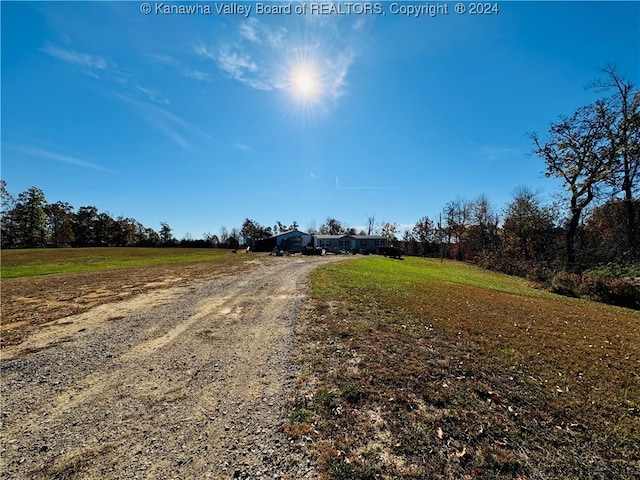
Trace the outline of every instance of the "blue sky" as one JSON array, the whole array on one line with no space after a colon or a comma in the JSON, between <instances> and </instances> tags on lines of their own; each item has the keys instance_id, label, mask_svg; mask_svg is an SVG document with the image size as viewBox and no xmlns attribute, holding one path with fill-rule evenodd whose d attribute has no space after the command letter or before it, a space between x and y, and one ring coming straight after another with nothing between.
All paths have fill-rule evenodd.
<instances>
[{"instance_id":1,"label":"blue sky","mask_svg":"<svg viewBox=\"0 0 640 480\"><path fill-rule=\"evenodd\" d=\"M133 217L152 229L167 221L178 238L239 227L247 216L266 226L297 221L301 228L322 223L329 215L350 226L364 226L368 215L375 214L376 220L411 225L424 215L435 218L449 200L485 195L501 211L517 186L527 185L550 199L559 185L543 177L543 162L533 155L527 132L545 133L551 122L604 94L584 88L609 61L636 84L640 83L640 2L498 2L498 15L458 15L449 1L449 15L411 17L392 13L391 2L382 2L381 15L256 15L256 2L238 3L253 10L249 16L217 14L215 1L186 2L181 5L210 6L212 14L166 15L157 12L141 13L142 2L2 2L2 93L2 175L14 196L34 185L45 191L48 202L67 201L76 208L89 204L114 216ZM425 5L421 2L404 2L399 5Z\"/></svg>"}]
</instances>

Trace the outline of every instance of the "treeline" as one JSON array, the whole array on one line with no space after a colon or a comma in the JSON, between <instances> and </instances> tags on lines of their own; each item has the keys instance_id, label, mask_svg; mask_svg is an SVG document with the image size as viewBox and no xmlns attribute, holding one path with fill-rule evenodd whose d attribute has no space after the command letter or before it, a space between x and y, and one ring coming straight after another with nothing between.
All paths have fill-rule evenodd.
<instances>
[{"instance_id":1,"label":"treeline","mask_svg":"<svg viewBox=\"0 0 640 480\"><path fill-rule=\"evenodd\" d=\"M455 200L446 204L441 219L432 220L426 216L417 221L413 228L400 232L396 224L385 224L380 228L391 242L403 248L405 254L446 258L472 262L483 267L540 281L551 281L561 271L578 274L595 271L603 273L608 269L611 276L640 277L640 261L637 250L640 240L638 221L640 217L640 200L629 201L613 199L596 206L578 227L575 242L575 259L570 268L565 239L569 233L566 217L562 215L560 204L544 205L537 194L526 187L520 187L514 194L511 202L499 213L483 194L475 200ZM633 238L628 237L627 215L629 202L633 210L635 225Z\"/></svg>"},{"instance_id":2,"label":"treeline","mask_svg":"<svg viewBox=\"0 0 640 480\"><path fill-rule=\"evenodd\" d=\"M5 180L0 180L0 191L2 203L1 226L1 245L3 249L10 248L75 247L112 246L169 246L175 243L169 226L165 223L161 224L161 229L157 231L144 225L132 218L113 217L107 213L101 212L94 206L82 206L76 210L67 202L48 203L43 190L33 186L15 198L9 193Z\"/></svg>"},{"instance_id":3,"label":"treeline","mask_svg":"<svg viewBox=\"0 0 640 480\"><path fill-rule=\"evenodd\" d=\"M158 231L146 226L134 219L121 217L113 218L109 213L101 212L94 206L83 206L76 209L68 203L60 201L53 203L47 202L45 194L42 190L34 186L14 197L9 191L5 180L0 180L0 192L2 208L0 213L1 245L2 249L84 247L171 247L212 248L237 248L241 246L254 245L256 241L271 237L272 235L298 228L297 221L288 226L277 220L273 227L263 227L259 223L246 218L241 228L231 228L221 227L218 235L207 232L197 239L188 234L182 239L175 238L168 223L162 222Z\"/></svg>"}]
</instances>

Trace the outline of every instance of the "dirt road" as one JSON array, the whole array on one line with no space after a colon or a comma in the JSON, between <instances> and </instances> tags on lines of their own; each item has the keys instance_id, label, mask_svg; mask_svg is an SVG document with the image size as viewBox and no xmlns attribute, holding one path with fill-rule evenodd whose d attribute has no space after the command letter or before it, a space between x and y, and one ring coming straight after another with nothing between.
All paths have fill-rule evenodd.
<instances>
[{"instance_id":1,"label":"dirt road","mask_svg":"<svg viewBox=\"0 0 640 480\"><path fill-rule=\"evenodd\" d=\"M315 478L312 461L280 430L288 415L286 400L297 373L294 327L305 295L307 274L320 263L331 261L336 257L288 257L261 264L251 271L145 293L129 300L97 306L91 310L48 323L22 343L2 350L2 464L0 478L183 479L218 478Z\"/></svg>"}]
</instances>

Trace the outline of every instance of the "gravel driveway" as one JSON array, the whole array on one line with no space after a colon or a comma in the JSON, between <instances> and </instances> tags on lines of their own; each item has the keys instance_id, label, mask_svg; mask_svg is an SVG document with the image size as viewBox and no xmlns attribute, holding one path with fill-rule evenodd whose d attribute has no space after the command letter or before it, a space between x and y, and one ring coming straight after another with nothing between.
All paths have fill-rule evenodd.
<instances>
[{"instance_id":1,"label":"gravel driveway","mask_svg":"<svg viewBox=\"0 0 640 480\"><path fill-rule=\"evenodd\" d=\"M242 273L145 293L129 300L106 304L47 324L21 344L2 350L2 464L0 478L183 479L220 478L284 479L315 478L313 461L280 430L287 417L287 399L297 374L294 328L307 291L306 275L320 263L331 261L337 257L285 257Z\"/></svg>"}]
</instances>

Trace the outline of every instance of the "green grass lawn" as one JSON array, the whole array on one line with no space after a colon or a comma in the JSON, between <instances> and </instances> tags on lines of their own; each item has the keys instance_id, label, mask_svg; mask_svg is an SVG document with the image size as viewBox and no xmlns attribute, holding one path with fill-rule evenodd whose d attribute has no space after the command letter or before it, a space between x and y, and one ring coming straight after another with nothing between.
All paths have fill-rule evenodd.
<instances>
[{"instance_id":1,"label":"green grass lawn","mask_svg":"<svg viewBox=\"0 0 640 480\"><path fill-rule=\"evenodd\" d=\"M489 272L462 263L413 258L401 261L375 256L323 266L312 274L313 309L301 332L308 345L306 359L310 371L301 379L301 393L285 429L293 436L310 435L326 479L380 478L492 478L511 479L640 478L640 314L636 311L555 295L529 287L525 280Z\"/></svg>"},{"instance_id":2,"label":"green grass lawn","mask_svg":"<svg viewBox=\"0 0 640 480\"><path fill-rule=\"evenodd\" d=\"M179 263L188 263L220 260L223 256L228 258L228 250L222 249L154 248L121 248L115 247L99 248L6 250L1 251L1 278L12 278L64 273L131 267L139 267Z\"/></svg>"}]
</instances>

